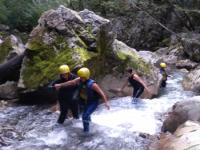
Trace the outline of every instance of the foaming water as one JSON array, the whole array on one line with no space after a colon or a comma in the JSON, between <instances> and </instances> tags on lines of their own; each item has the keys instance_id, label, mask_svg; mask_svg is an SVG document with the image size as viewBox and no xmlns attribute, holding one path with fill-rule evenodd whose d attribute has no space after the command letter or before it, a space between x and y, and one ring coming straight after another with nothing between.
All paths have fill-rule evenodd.
<instances>
[{"instance_id":1,"label":"foaming water","mask_svg":"<svg viewBox=\"0 0 200 150\"><path fill-rule=\"evenodd\" d=\"M0 113L0 144L4 143L2 150L18 150L22 149L41 150L62 150L66 149L71 150L77 150L94 149L99 150L110 149L119 150L123 149L130 150L145 150L150 141L146 138L142 138L139 133L143 133L154 134L161 131L160 130L163 120L163 115L172 105L178 101L181 101L196 94L182 90L181 81L184 74L179 72L175 72L172 78L169 78L166 89L162 89L159 97L151 100L147 99L144 99L135 104L131 104L131 97L126 97L114 99L110 101L111 109L106 111L104 105L100 105L93 115L92 113L91 131L92 135L86 137L83 134L82 120L66 120L63 125L56 125L58 114L49 112L48 107L42 106L11 106L1 110Z\"/></svg>"},{"instance_id":2,"label":"foaming water","mask_svg":"<svg viewBox=\"0 0 200 150\"><path fill-rule=\"evenodd\" d=\"M173 74L173 77L170 77L167 82L167 87L161 90L160 96L158 98L150 99L152 100L146 99L141 100L136 104L132 104L131 101L131 97L126 97L114 99L110 101L111 109L110 111L106 111L101 108L93 115L93 122L94 122L101 125L122 130L131 131L143 132L145 133L154 134L157 132L159 132L162 124L162 120L159 116L159 114L161 114L167 111L172 105L178 101L184 100L194 95L194 93L189 91L184 91L181 85L181 83L184 73L179 72L178 74L177 72Z\"/></svg>"}]
</instances>

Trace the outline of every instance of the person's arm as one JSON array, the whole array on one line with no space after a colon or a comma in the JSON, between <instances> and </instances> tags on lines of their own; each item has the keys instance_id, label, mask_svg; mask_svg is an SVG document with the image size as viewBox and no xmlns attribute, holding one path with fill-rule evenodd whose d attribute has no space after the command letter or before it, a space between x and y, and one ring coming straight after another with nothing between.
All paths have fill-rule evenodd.
<instances>
[{"instance_id":1,"label":"person's arm","mask_svg":"<svg viewBox=\"0 0 200 150\"><path fill-rule=\"evenodd\" d=\"M123 91L123 90L128 84L128 80L126 80L123 85L119 90L119 92Z\"/></svg>"},{"instance_id":2,"label":"person's arm","mask_svg":"<svg viewBox=\"0 0 200 150\"><path fill-rule=\"evenodd\" d=\"M56 84L53 86L57 89L55 90L58 90L62 87L70 86L74 86L78 84L80 82L80 78L76 78L76 79L62 83L58 84Z\"/></svg>"},{"instance_id":3,"label":"person's arm","mask_svg":"<svg viewBox=\"0 0 200 150\"><path fill-rule=\"evenodd\" d=\"M133 77L135 79L141 83L145 88L149 93L150 91L142 79L136 74L134 74Z\"/></svg>"},{"instance_id":4,"label":"person's arm","mask_svg":"<svg viewBox=\"0 0 200 150\"><path fill-rule=\"evenodd\" d=\"M105 103L105 105L109 111L110 107L108 103L107 97L106 96L102 90L98 85L98 84L94 83L92 86L92 89L96 91L101 97Z\"/></svg>"},{"instance_id":5,"label":"person's arm","mask_svg":"<svg viewBox=\"0 0 200 150\"><path fill-rule=\"evenodd\" d=\"M50 88L54 87L55 84L61 83L61 80L59 79L58 79L51 81L48 85L47 87Z\"/></svg>"}]
</instances>

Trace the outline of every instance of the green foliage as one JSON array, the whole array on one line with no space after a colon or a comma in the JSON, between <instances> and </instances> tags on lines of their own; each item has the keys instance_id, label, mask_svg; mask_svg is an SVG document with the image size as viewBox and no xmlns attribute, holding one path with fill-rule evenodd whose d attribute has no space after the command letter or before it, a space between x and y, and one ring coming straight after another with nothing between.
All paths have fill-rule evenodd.
<instances>
[{"instance_id":1,"label":"green foliage","mask_svg":"<svg viewBox=\"0 0 200 150\"><path fill-rule=\"evenodd\" d=\"M67 0L1 0L0 3L0 22L3 24L9 25L11 28L15 28L20 30L21 31L31 31L34 25L35 26L37 23L37 21L41 14L43 12L49 9L58 7L60 4L67 5Z\"/></svg>"},{"instance_id":2,"label":"green foliage","mask_svg":"<svg viewBox=\"0 0 200 150\"><path fill-rule=\"evenodd\" d=\"M7 38L0 46L0 63L2 63L5 59L9 52L12 50L10 38Z\"/></svg>"},{"instance_id":3,"label":"green foliage","mask_svg":"<svg viewBox=\"0 0 200 150\"><path fill-rule=\"evenodd\" d=\"M127 0L1 0L0 3L0 22L9 26L12 28L15 28L21 31L31 31L34 26L37 25L37 22L42 13L47 10L56 8L60 5L63 5L67 7L71 8L75 10L82 10L85 8L87 8L96 12L100 12L102 16L108 14L106 13L111 13L115 14L124 13L128 5Z\"/></svg>"}]
</instances>

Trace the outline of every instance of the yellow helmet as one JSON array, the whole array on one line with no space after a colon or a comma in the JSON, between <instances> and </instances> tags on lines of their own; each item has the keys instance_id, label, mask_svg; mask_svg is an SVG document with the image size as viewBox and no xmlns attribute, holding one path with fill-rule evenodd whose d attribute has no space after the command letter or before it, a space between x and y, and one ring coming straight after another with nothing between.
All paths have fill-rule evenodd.
<instances>
[{"instance_id":1,"label":"yellow helmet","mask_svg":"<svg viewBox=\"0 0 200 150\"><path fill-rule=\"evenodd\" d=\"M160 67L162 68L166 68L167 67L166 63L160 63Z\"/></svg>"},{"instance_id":2,"label":"yellow helmet","mask_svg":"<svg viewBox=\"0 0 200 150\"><path fill-rule=\"evenodd\" d=\"M59 68L59 73L61 74L65 74L70 72L70 70L68 66L69 65L61 65Z\"/></svg>"},{"instance_id":3,"label":"yellow helmet","mask_svg":"<svg viewBox=\"0 0 200 150\"><path fill-rule=\"evenodd\" d=\"M84 78L89 79L90 75L90 70L88 68L84 67L80 69L79 69L77 73L79 77L80 77Z\"/></svg>"}]
</instances>

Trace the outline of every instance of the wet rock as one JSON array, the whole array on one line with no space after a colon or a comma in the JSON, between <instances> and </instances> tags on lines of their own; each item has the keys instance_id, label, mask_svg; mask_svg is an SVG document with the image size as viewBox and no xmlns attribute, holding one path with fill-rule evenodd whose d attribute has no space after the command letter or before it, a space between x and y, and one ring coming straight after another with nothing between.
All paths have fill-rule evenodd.
<instances>
[{"instance_id":1,"label":"wet rock","mask_svg":"<svg viewBox=\"0 0 200 150\"><path fill-rule=\"evenodd\" d=\"M7 81L18 81L20 74L20 70L23 58L24 58L25 54L25 53L18 56L15 56L15 57L2 64L0 64L0 84L2 84L6 82Z\"/></svg>"},{"instance_id":2,"label":"wet rock","mask_svg":"<svg viewBox=\"0 0 200 150\"><path fill-rule=\"evenodd\" d=\"M109 20L102 17L98 15L93 12L88 10L89 9L84 9L84 10L79 12L79 14L83 20L85 24L89 24L95 29L96 27L100 27L101 25L109 22Z\"/></svg>"},{"instance_id":3,"label":"wet rock","mask_svg":"<svg viewBox=\"0 0 200 150\"><path fill-rule=\"evenodd\" d=\"M151 63L152 64L156 64L156 63L160 58L158 54L154 52L146 51L140 51L138 52L140 56L144 58L146 61Z\"/></svg>"},{"instance_id":4,"label":"wet rock","mask_svg":"<svg viewBox=\"0 0 200 150\"><path fill-rule=\"evenodd\" d=\"M6 31L10 29L9 26L2 24L0 24L0 31Z\"/></svg>"},{"instance_id":5,"label":"wet rock","mask_svg":"<svg viewBox=\"0 0 200 150\"><path fill-rule=\"evenodd\" d=\"M18 97L17 84L17 83L12 81L8 81L4 84L1 84L0 87L0 98L5 99L14 99Z\"/></svg>"},{"instance_id":6,"label":"wet rock","mask_svg":"<svg viewBox=\"0 0 200 150\"><path fill-rule=\"evenodd\" d=\"M174 68L175 68L174 66L178 60L180 60L185 59L185 55L182 47L180 44L179 42L179 44L168 46L170 47L166 47L158 49L155 53L160 57L157 62L158 67L159 65L159 63L162 62L166 62L166 63ZM173 38L172 36L171 38Z\"/></svg>"},{"instance_id":7,"label":"wet rock","mask_svg":"<svg viewBox=\"0 0 200 150\"><path fill-rule=\"evenodd\" d=\"M5 107L6 107L7 103L5 100L1 100L0 103L0 105L1 109Z\"/></svg>"},{"instance_id":8,"label":"wet rock","mask_svg":"<svg viewBox=\"0 0 200 150\"><path fill-rule=\"evenodd\" d=\"M190 59L197 62L200 62L200 34L189 34L191 35L187 35L186 38L182 38L183 49L186 54L189 55Z\"/></svg>"},{"instance_id":9,"label":"wet rock","mask_svg":"<svg viewBox=\"0 0 200 150\"><path fill-rule=\"evenodd\" d=\"M199 122L196 122L188 121L186 122L180 126L178 128L174 133L172 136L172 134L168 134L162 135L160 140L151 145L152 146L148 149L151 150L179 150L192 149L196 150L200 149L200 126Z\"/></svg>"},{"instance_id":10,"label":"wet rock","mask_svg":"<svg viewBox=\"0 0 200 150\"><path fill-rule=\"evenodd\" d=\"M176 68L181 69L185 68L185 69L189 70L193 69L197 67L198 63L194 62L190 61L192 60L186 59L185 60L181 60L176 62Z\"/></svg>"},{"instance_id":11,"label":"wet rock","mask_svg":"<svg viewBox=\"0 0 200 150\"><path fill-rule=\"evenodd\" d=\"M166 132L167 131L171 132L171 133L175 132L178 127L182 124L188 120L196 121L200 121L200 97L198 96L197 96L185 101L177 102L173 107L171 113L170 111L169 115L164 122L162 127L162 131Z\"/></svg>"},{"instance_id":12,"label":"wet rock","mask_svg":"<svg viewBox=\"0 0 200 150\"><path fill-rule=\"evenodd\" d=\"M197 66L197 69L190 71L184 78L182 82L183 86L185 90L190 90L195 92L199 92L200 90L200 70Z\"/></svg>"}]
</instances>

